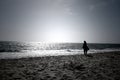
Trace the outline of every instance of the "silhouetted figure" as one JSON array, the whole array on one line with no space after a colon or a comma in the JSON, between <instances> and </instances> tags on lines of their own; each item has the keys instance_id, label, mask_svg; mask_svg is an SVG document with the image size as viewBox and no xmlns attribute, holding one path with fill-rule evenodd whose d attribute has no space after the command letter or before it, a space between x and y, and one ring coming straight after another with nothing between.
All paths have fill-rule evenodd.
<instances>
[{"instance_id":1,"label":"silhouetted figure","mask_svg":"<svg viewBox=\"0 0 120 80\"><path fill-rule=\"evenodd\" d=\"M87 56L87 52L89 49L87 45L87 43L88 42L84 41L83 46L84 47L82 47L84 51L84 55Z\"/></svg>"}]
</instances>

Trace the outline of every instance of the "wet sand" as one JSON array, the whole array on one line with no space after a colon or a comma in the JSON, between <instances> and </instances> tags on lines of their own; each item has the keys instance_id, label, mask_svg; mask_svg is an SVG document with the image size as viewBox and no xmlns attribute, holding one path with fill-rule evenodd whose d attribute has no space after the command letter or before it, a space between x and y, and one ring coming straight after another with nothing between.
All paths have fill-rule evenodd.
<instances>
[{"instance_id":1,"label":"wet sand","mask_svg":"<svg viewBox=\"0 0 120 80\"><path fill-rule=\"evenodd\" d=\"M120 52L108 52L104 53L89 54L89 56L79 55L56 56L52 56L32 58L13 59L1 59L0 62L0 80L120 80Z\"/></svg>"}]
</instances>

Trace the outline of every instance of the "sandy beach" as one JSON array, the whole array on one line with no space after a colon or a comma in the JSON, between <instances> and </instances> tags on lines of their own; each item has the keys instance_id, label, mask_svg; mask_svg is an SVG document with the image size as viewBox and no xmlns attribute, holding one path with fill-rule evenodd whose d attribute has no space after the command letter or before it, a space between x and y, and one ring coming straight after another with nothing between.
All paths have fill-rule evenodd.
<instances>
[{"instance_id":1,"label":"sandy beach","mask_svg":"<svg viewBox=\"0 0 120 80\"><path fill-rule=\"evenodd\" d=\"M0 62L0 80L120 80L120 52L108 52L104 53L89 54L89 56L80 55L76 55L58 56L50 56L44 57L30 58L12 59L1 59Z\"/></svg>"}]
</instances>

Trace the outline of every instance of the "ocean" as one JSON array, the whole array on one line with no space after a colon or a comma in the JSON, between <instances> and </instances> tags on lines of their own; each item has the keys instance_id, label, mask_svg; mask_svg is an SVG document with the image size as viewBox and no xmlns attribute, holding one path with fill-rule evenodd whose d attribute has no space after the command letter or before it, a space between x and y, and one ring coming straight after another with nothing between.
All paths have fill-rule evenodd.
<instances>
[{"instance_id":1,"label":"ocean","mask_svg":"<svg viewBox=\"0 0 120 80\"><path fill-rule=\"evenodd\" d=\"M0 59L10 59L21 58L34 57L49 56L67 55L83 54L82 45L84 43L48 43L32 42L24 42L8 41L1 41L0 44ZM88 45L90 49L88 52L89 53L97 53L102 52L100 53L115 51L120 51L120 44L107 44L103 43L105 44L97 43L88 43Z\"/></svg>"}]
</instances>

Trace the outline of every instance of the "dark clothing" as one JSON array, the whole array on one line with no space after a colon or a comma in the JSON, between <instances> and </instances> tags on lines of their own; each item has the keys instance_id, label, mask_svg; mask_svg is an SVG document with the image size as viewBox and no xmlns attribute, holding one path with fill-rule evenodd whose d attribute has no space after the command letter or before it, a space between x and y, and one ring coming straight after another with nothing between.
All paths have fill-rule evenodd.
<instances>
[{"instance_id":1,"label":"dark clothing","mask_svg":"<svg viewBox=\"0 0 120 80\"><path fill-rule=\"evenodd\" d=\"M88 46L86 45L88 44L83 44L83 49L87 51L89 50Z\"/></svg>"},{"instance_id":2,"label":"dark clothing","mask_svg":"<svg viewBox=\"0 0 120 80\"><path fill-rule=\"evenodd\" d=\"M87 52L89 49L87 45L86 41L84 41L83 47L82 47L84 51L84 55L87 55Z\"/></svg>"}]
</instances>

